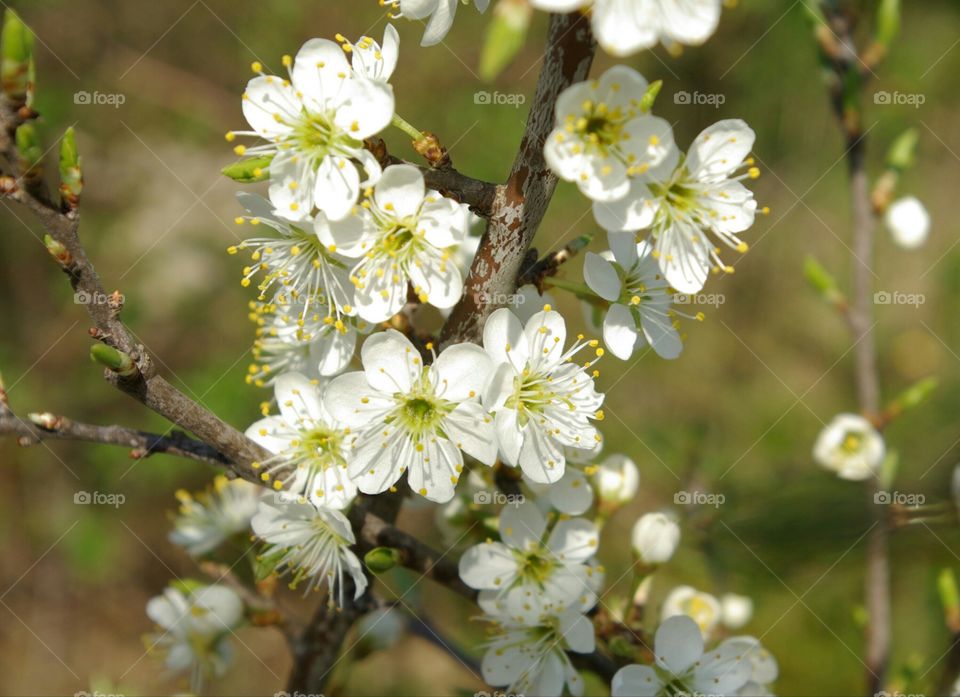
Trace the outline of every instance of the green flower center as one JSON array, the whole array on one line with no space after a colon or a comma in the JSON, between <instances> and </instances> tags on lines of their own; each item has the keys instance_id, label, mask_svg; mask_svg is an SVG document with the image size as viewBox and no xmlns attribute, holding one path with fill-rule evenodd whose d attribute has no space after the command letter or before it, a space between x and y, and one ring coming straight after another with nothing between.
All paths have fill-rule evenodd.
<instances>
[{"instance_id":1,"label":"green flower center","mask_svg":"<svg viewBox=\"0 0 960 697\"><path fill-rule=\"evenodd\" d=\"M453 410L454 404L435 395L432 386L425 376L408 394L396 394L397 406L387 420L387 424L396 421L402 429L409 433L414 440L418 442L437 433L442 433L440 427L443 421Z\"/></svg>"},{"instance_id":2,"label":"green flower center","mask_svg":"<svg viewBox=\"0 0 960 697\"><path fill-rule=\"evenodd\" d=\"M516 552L521 578L526 582L531 582L536 584L542 586L555 568L555 564L552 560L545 556L539 550L534 552L522 553Z\"/></svg>"},{"instance_id":3,"label":"green flower center","mask_svg":"<svg viewBox=\"0 0 960 697\"><path fill-rule=\"evenodd\" d=\"M339 146L357 147L362 144L351 137L334 123L332 114L323 114L315 113L304 110L299 121L294 125L292 139L298 151L306 153L318 164L321 159Z\"/></svg>"},{"instance_id":4,"label":"green flower center","mask_svg":"<svg viewBox=\"0 0 960 697\"><path fill-rule=\"evenodd\" d=\"M863 443L863 435L858 432L846 432L840 447L843 452L848 455L852 455L856 454L861 450Z\"/></svg>"},{"instance_id":5,"label":"green flower center","mask_svg":"<svg viewBox=\"0 0 960 697\"><path fill-rule=\"evenodd\" d=\"M346 464L342 455L343 433L339 431L325 427L318 427L302 435L299 441L299 447L304 456L304 460L317 469L325 470L333 466Z\"/></svg>"}]
</instances>

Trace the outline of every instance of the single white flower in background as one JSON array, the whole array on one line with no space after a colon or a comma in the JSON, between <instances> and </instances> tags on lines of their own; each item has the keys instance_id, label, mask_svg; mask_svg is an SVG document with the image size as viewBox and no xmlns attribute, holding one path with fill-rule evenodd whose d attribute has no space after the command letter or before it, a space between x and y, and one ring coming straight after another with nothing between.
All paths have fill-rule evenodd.
<instances>
[{"instance_id":1,"label":"single white flower in background","mask_svg":"<svg viewBox=\"0 0 960 697\"><path fill-rule=\"evenodd\" d=\"M621 454L612 454L586 470L590 475L591 481L600 501L610 505L621 505L632 501L638 490L640 482L640 472L634 461L625 455Z\"/></svg>"},{"instance_id":2,"label":"single white flower in background","mask_svg":"<svg viewBox=\"0 0 960 697\"><path fill-rule=\"evenodd\" d=\"M478 603L489 613L506 616L517 622L536 624L548 616L560 614L573 606L584 612L597 602L595 574L602 578L602 572L588 563L597 551L600 533L594 524L583 518L568 518L558 521L547 535L547 520L532 501L516 505L506 505L501 512L499 523L501 542L482 543L466 550L459 561L459 573L465 584L480 591Z\"/></svg>"},{"instance_id":3,"label":"single white flower in background","mask_svg":"<svg viewBox=\"0 0 960 697\"><path fill-rule=\"evenodd\" d=\"M173 543L183 547L190 554L196 556L207 554L231 536L245 531L249 528L250 520L256 511L262 488L241 479L230 480L219 474L214 480L212 488L195 496L184 490L180 490L175 494L180 502L180 508L173 522L173 528L169 537Z\"/></svg>"},{"instance_id":4,"label":"single white flower in background","mask_svg":"<svg viewBox=\"0 0 960 697\"><path fill-rule=\"evenodd\" d=\"M658 167L631 181L629 192L617 200L594 203L593 210L597 222L608 231L651 229L653 252L670 286L682 293L698 293L702 288L710 270L732 272L733 268L722 261L719 247L714 246L714 238L724 245L743 253L749 248L738 236L753 225L757 206L752 192L741 183L742 179L759 177L759 171L748 156L755 141L755 133L743 120L734 119L716 122L697 136L684 159L675 148Z\"/></svg>"},{"instance_id":5,"label":"single white flower in background","mask_svg":"<svg viewBox=\"0 0 960 697\"><path fill-rule=\"evenodd\" d=\"M352 437L349 428L332 417L324 405L323 389L299 372L279 375L274 385L276 399L280 413L257 421L247 429L246 435L272 453L273 457L255 464L265 482L273 481L274 489L282 489L295 500L301 497L319 506L341 509L346 508L356 495L357 488L347 471L347 456Z\"/></svg>"},{"instance_id":6,"label":"single white flower in background","mask_svg":"<svg viewBox=\"0 0 960 697\"><path fill-rule=\"evenodd\" d=\"M740 644L726 641L704 654L704 640L696 624L688 616L666 618L657 629L654 646L655 662L652 666L633 664L620 669L614 676L611 687L612 697L663 696L678 694L709 695L719 697L736 694L750 679L753 669L749 657L744 652Z\"/></svg>"},{"instance_id":7,"label":"single white flower in background","mask_svg":"<svg viewBox=\"0 0 960 697\"><path fill-rule=\"evenodd\" d=\"M844 413L836 416L821 430L813 449L813 459L823 467L836 473L840 478L850 480L864 480L878 474L886 453L883 437L866 418L857 414Z\"/></svg>"},{"instance_id":8,"label":"single white flower in background","mask_svg":"<svg viewBox=\"0 0 960 697\"><path fill-rule=\"evenodd\" d=\"M343 607L345 601L344 574L349 575L353 582L354 590L353 600L359 599L368 584L361 562L350 548L356 541L348 519L339 511L304 502L263 499L252 521L252 527L255 534L270 546L260 557L270 559L278 572L292 574L291 588L295 588L301 581L307 580L306 592L318 591L323 584L327 585L329 606Z\"/></svg>"},{"instance_id":9,"label":"single white flower in background","mask_svg":"<svg viewBox=\"0 0 960 697\"><path fill-rule=\"evenodd\" d=\"M593 31L599 43L607 53L618 56L625 56L653 47L659 42L671 48L678 44L697 45L701 44L714 33L718 25L721 12L721 0L530 0L533 7L552 12L571 12L575 10L589 8Z\"/></svg>"},{"instance_id":10,"label":"single white flower in background","mask_svg":"<svg viewBox=\"0 0 960 697\"><path fill-rule=\"evenodd\" d=\"M175 673L190 672L191 692L200 694L204 679L225 675L231 656L230 647L226 639L243 619L244 608L242 600L231 588L217 584L206 586L191 582L178 582L165 589L162 595L154 597L146 605L146 615L164 631L146 637L149 651L159 647L165 652L167 669Z\"/></svg>"},{"instance_id":11,"label":"single white flower in background","mask_svg":"<svg viewBox=\"0 0 960 697\"><path fill-rule=\"evenodd\" d=\"M674 296L647 241L637 243L632 232L613 232L608 234L611 251L603 256L588 252L584 265L584 277L587 284L597 295L611 303L603 322L604 344L615 356L623 360L629 359L635 350L649 344L658 355L666 359L676 359L682 351L683 343L675 325L677 313L672 307Z\"/></svg>"},{"instance_id":12,"label":"single white flower in background","mask_svg":"<svg viewBox=\"0 0 960 697\"><path fill-rule=\"evenodd\" d=\"M558 616L547 618L540 624L530 626L497 616L489 616L481 618L491 623L495 635L486 643L487 649L481 664L484 681L493 686L504 686L504 693L534 695L541 697L560 697L566 687L570 694L579 697L585 692L583 680L573 666L567 652L590 653L595 649L595 637L593 624L587 617L575 610L570 610Z\"/></svg>"},{"instance_id":13,"label":"single white flower in background","mask_svg":"<svg viewBox=\"0 0 960 697\"><path fill-rule=\"evenodd\" d=\"M409 20L418 20L427 24L421 43L423 47L434 45L442 41L452 27L459 2L468 4L468 0L381 0L380 4L390 7L395 12L390 18L405 18ZM485 12L489 4L489 0L473 0L478 12Z\"/></svg>"},{"instance_id":14,"label":"single white flower in background","mask_svg":"<svg viewBox=\"0 0 960 697\"><path fill-rule=\"evenodd\" d=\"M341 254L359 259L350 271L350 280L356 287L355 299L359 316L371 322L385 321L397 313L407 301L409 283L422 302L441 308L451 308L462 295L463 279L452 254L467 236L469 224L468 207L427 189L422 174L413 165L392 165L384 170L383 175L373 188L366 191L364 200L351 216L332 225L333 240Z\"/></svg>"},{"instance_id":15,"label":"single white flower in background","mask_svg":"<svg viewBox=\"0 0 960 697\"><path fill-rule=\"evenodd\" d=\"M442 351L429 367L424 365L420 354L405 336L393 329L369 336L361 348L362 372L351 372L333 379L325 391L325 406L334 417L356 430L356 438L348 459L350 475L364 493L376 494L390 488L406 473L410 488L430 500L443 503L451 499L463 468L463 452L490 466L496 461L497 445L493 421L478 401L488 380L492 366L489 358L479 346L459 343Z\"/></svg>"},{"instance_id":16,"label":"single white flower in background","mask_svg":"<svg viewBox=\"0 0 960 697\"><path fill-rule=\"evenodd\" d=\"M686 616L694 621L699 629L704 639L710 635L719 623L721 616L721 606L719 600L711 594L699 591L690 586L682 585L673 589L664 600L660 615L664 619L680 615Z\"/></svg>"},{"instance_id":17,"label":"single white flower in background","mask_svg":"<svg viewBox=\"0 0 960 697\"><path fill-rule=\"evenodd\" d=\"M310 215L314 206L332 220L346 216L357 201L362 185L359 169L364 169L365 181L373 182L380 176L380 167L375 157L363 148L363 139L377 134L391 122L394 112L393 90L387 82L396 64L399 40L395 29L388 24L382 48L366 36L355 46L344 41L344 47L325 39L313 39L305 43L293 61L286 55L283 61L290 74L289 80L262 74L262 67L256 62L253 67L260 75L249 82L243 96L243 113L253 130L228 132L229 141L237 135L262 137L267 143L251 147L236 146L237 155L271 156L269 196L284 216L296 220ZM348 62L345 51L353 53L356 70Z\"/></svg>"},{"instance_id":18,"label":"single white flower in background","mask_svg":"<svg viewBox=\"0 0 960 697\"><path fill-rule=\"evenodd\" d=\"M584 195L595 201L611 201L626 196L630 188L631 178L643 175L651 168L663 162L675 148L672 129L666 120L643 113L639 105L649 85L642 75L627 66L613 66L598 79L576 83L560 94L555 107L556 126L546 141L544 152L549 167L562 179L576 183Z\"/></svg>"},{"instance_id":19,"label":"single white flower in background","mask_svg":"<svg viewBox=\"0 0 960 697\"><path fill-rule=\"evenodd\" d=\"M910 196L899 199L891 204L886 213L884 220L894 242L905 249L914 249L922 246L929 236L930 226L930 216L923 204L916 197Z\"/></svg>"},{"instance_id":20,"label":"single white flower in background","mask_svg":"<svg viewBox=\"0 0 960 697\"><path fill-rule=\"evenodd\" d=\"M724 626L729 629L735 630L739 629L748 623L752 617L753 613L753 600L747 596L730 593L720 596L721 610L721 621Z\"/></svg>"},{"instance_id":21,"label":"single white flower in background","mask_svg":"<svg viewBox=\"0 0 960 697\"><path fill-rule=\"evenodd\" d=\"M672 557L679 543L681 533L678 525L669 515L662 513L647 513L637 520L632 529L631 540L633 550L644 563L652 565L665 563Z\"/></svg>"},{"instance_id":22,"label":"single white flower in background","mask_svg":"<svg viewBox=\"0 0 960 697\"><path fill-rule=\"evenodd\" d=\"M256 276L264 276L258 284L259 300L278 305L295 307L298 311L296 322L319 324L324 321L342 334L349 332L342 317L355 315L353 285L350 281L345 258L336 252L336 246L330 234L330 224L322 214L292 222L277 216L270 202L259 196L240 192L237 197L249 214L236 220L241 223L247 221L254 227L263 225L278 234L250 238L227 250L232 254L242 251L250 251L251 265L244 268L241 284L247 287Z\"/></svg>"},{"instance_id":23,"label":"single white flower in background","mask_svg":"<svg viewBox=\"0 0 960 697\"><path fill-rule=\"evenodd\" d=\"M505 464L520 467L531 481L550 484L560 480L565 470L565 446L590 451L601 437L589 420L602 418L603 394L596 392L593 374L589 371L596 359L581 365L573 362L574 356L586 346L596 347L597 341L585 341L582 336L565 351L566 327L563 317L546 305L544 310L535 314L523 325L509 308L501 308L490 315L484 327L483 345L496 367L484 395L484 404L495 416L500 455ZM603 349L596 349L597 359L603 354Z\"/></svg>"}]
</instances>

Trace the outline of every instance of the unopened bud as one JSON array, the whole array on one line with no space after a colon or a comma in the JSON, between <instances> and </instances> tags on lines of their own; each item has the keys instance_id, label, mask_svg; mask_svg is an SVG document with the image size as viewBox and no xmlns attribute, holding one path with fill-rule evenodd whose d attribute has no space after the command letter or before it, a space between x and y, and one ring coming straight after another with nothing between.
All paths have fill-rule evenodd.
<instances>
[{"instance_id":1,"label":"unopened bud","mask_svg":"<svg viewBox=\"0 0 960 697\"><path fill-rule=\"evenodd\" d=\"M62 417L53 414L49 412L44 412L40 413L28 413L28 419L37 426L45 430L52 431L58 430L62 425L63 421Z\"/></svg>"},{"instance_id":2,"label":"unopened bud","mask_svg":"<svg viewBox=\"0 0 960 697\"><path fill-rule=\"evenodd\" d=\"M43 152L35 125L31 123L23 123L16 129L15 140L19 156L19 165L22 172L29 177L40 177Z\"/></svg>"},{"instance_id":3,"label":"unopened bud","mask_svg":"<svg viewBox=\"0 0 960 697\"><path fill-rule=\"evenodd\" d=\"M676 522L664 513L650 513L641 517L635 524L632 530L631 540L633 549L637 556L644 562L651 565L661 564L669 560L673 555L680 541L680 529Z\"/></svg>"},{"instance_id":4,"label":"unopened bud","mask_svg":"<svg viewBox=\"0 0 960 697\"><path fill-rule=\"evenodd\" d=\"M413 146L416 151L427 160L431 167L437 168L448 167L451 163L447 149L443 147L438 138L435 134L423 131L422 138L413 141Z\"/></svg>"},{"instance_id":5,"label":"unopened bud","mask_svg":"<svg viewBox=\"0 0 960 697\"><path fill-rule=\"evenodd\" d=\"M251 157L221 168L221 173L234 180L241 183L253 183L263 181L269 178L269 169L273 156L267 156Z\"/></svg>"},{"instance_id":6,"label":"unopened bud","mask_svg":"<svg viewBox=\"0 0 960 697\"><path fill-rule=\"evenodd\" d=\"M72 256L65 246L47 233L44 237L44 243L49 253L57 262L63 266L69 266L73 261Z\"/></svg>"},{"instance_id":7,"label":"unopened bud","mask_svg":"<svg viewBox=\"0 0 960 697\"><path fill-rule=\"evenodd\" d=\"M375 573L383 573L392 569L397 566L400 560L400 553L398 549L387 547L376 547L365 554L364 561L368 569Z\"/></svg>"},{"instance_id":8,"label":"unopened bud","mask_svg":"<svg viewBox=\"0 0 960 697\"><path fill-rule=\"evenodd\" d=\"M78 206L80 197L83 187L83 179L81 163L76 144L74 129L69 127L61 140L59 162L60 184L60 191L63 207L69 210L75 210Z\"/></svg>"},{"instance_id":9,"label":"unopened bud","mask_svg":"<svg viewBox=\"0 0 960 697\"><path fill-rule=\"evenodd\" d=\"M129 377L133 375L137 372L137 367L130 355L126 353L104 344L94 344L90 350L91 358L122 377Z\"/></svg>"},{"instance_id":10,"label":"unopened bud","mask_svg":"<svg viewBox=\"0 0 960 697\"><path fill-rule=\"evenodd\" d=\"M3 26L0 35L0 82L6 95L16 103L25 103L33 90L32 72L34 37L33 33L12 9L8 8L4 14Z\"/></svg>"}]
</instances>

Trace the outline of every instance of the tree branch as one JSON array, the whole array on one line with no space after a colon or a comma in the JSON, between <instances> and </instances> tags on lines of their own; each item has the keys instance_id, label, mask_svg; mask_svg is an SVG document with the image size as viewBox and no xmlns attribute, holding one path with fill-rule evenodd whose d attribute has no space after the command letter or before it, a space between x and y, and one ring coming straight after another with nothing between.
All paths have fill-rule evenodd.
<instances>
[{"instance_id":1,"label":"tree branch","mask_svg":"<svg viewBox=\"0 0 960 697\"><path fill-rule=\"evenodd\" d=\"M572 84L587 78L596 47L587 17L580 13L551 15L546 53L522 141L507 182L497 189L489 221L467 279L462 297L445 324L441 337L443 344L479 340L486 317L498 307L491 299L505 298L515 291L523 261L547 209L558 180L547 165L543 153L544 143L554 125L554 105L560 93Z\"/></svg>"}]
</instances>

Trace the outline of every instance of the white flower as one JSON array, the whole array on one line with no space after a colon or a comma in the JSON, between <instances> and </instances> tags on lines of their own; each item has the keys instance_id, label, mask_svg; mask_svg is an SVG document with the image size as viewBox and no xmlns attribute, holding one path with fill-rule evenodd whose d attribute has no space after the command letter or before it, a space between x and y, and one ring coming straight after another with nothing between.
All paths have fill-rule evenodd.
<instances>
[{"instance_id":1,"label":"white flower","mask_svg":"<svg viewBox=\"0 0 960 697\"><path fill-rule=\"evenodd\" d=\"M425 47L437 44L446 36L453 24L459 1L467 4L469 0L383 0L380 4L385 4L397 12L390 17L425 21L429 18L421 43ZM476 7L483 14L489 5L489 0L473 0Z\"/></svg>"},{"instance_id":2,"label":"white flower","mask_svg":"<svg viewBox=\"0 0 960 697\"><path fill-rule=\"evenodd\" d=\"M583 518L568 518L557 522L547 536L547 521L534 503L526 502L519 505L508 505L501 511L499 525L501 541L482 543L466 550L459 562L459 574L467 585L480 591L478 602L490 614L503 615L517 622L535 624L549 616L559 614L574 606L584 612L597 602L595 574L603 578L601 573L588 563L597 551L599 532L594 524Z\"/></svg>"},{"instance_id":3,"label":"white flower","mask_svg":"<svg viewBox=\"0 0 960 697\"><path fill-rule=\"evenodd\" d=\"M723 642L723 646L732 647L742 655L746 656L751 666L752 671L748 681L736 694L741 697L764 697L772 695L768 686L775 681L779 674L778 664L774 656L760 644L759 640L751 636L738 636L730 638Z\"/></svg>"},{"instance_id":4,"label":"white flower","mask_svg":"<svg viewBox=\"0 0 960 697\"><path fill-rule=\"evenodd\" d=\"M728 593L721 596L720 600L721 606L721 622L726 628L734 630L739 629L749 622L753 614L753 601L749 597L732 593Z\"/></svg>"},{"instance_id":5,"label":"white flower","mask_svg":"<svg viewBox=\"0 0 960 697\"><path fill-rule=\"evenodd\" d=\"M173 543L184 547L189 554L196 556L203 555L211 551L232 535L243 532L249 527L250 521L257 509L257 504L263 489L242 479L229 480L221 474L214 478L213 488L194 497L184 490L179 490L176 495L181 505L177 516L174 520L174 529L170 534L170 539Z\"/></svg>"},{"instance_id":6,"label":"white flower","mask_svg":"<svg viewBox=\"0 0 960 697\"><path fill-rule=\"evenodd\" d=\"M601 502L609 504L621 505L630 502L635 496L638 490L640 482L640 472L634 461L625 455L619 454L611 454L589 470L594 488Z\"/></svg>"},{"instance_id":7,"label":"white flower","mask_svg":"<svg viewBox=\"0 0 960 697\"><path fill-rule=\"evenodd\" d=\"M675 148L670 124L663 119L642 113L640 104L649 84L637 71L625 66L613 66L598 79L576 83L561 93L555 107L556 129L547 137L544 152L549 167L562 179L576 183L584 195L595 201L610 201L627 196L631 180L664 161Z\"/></svg>"},{"instance_id":8,"label":"white flower","mask_svg":"<svg viewBox=\"0 0 960 697\"><path fill-rule=\"evenodd\" d=\"M695 293L701 290L711 269L732 272L732 267L724 264L712 238L742 253L749 248L737 235L753 225L757 205L752 193L740 180L760 176L748 155L756 139L753 131L743 120L723 120L709 127L697 136L684 160L675 149L659 167L631 181L630 191L618 200L594 203L593 210L597 222L608 231L651 229L653 252L670 286L683 293ZM746 173L736 174L743 167L747 167Z\"/></svg>"},{"instance_id":9,"label":"white flower","mask_svg":"<svg viewBox=\"0 0 960 697\"><path fill-rule=\"evenodd\" d=\"M634 524L631 535L632 547L636 554L647 564L661 564L667 562L673 555L679 543L680 537L680 528L672 518L663 513L648 513L643 516Z\"/></svg>"},{"instance_id":10,"label":"white flower","mask_svg":"<svg viewBox=\"0 0 960 697\"><path fill-rule=\"evenodd\" d=\"M399 40L395 29L388 24L382 48L366 36L353 46L344 40L344 47L326 39L311 39L301 48L295 59L283 58L291 76L289 80L262 74L248 82L242 104L244 114L253 131L227 133L230 141L237 135L259 136L268 142L249 148L237 146L238 155L272 156L269 193L271 200L284 216L295 220L311 214L314 205L330 219L339 219L347 215L356 202L362 185L358 166L364 170L368 181L375 181L381 171L376 159L363 146L363 139L378 133L390 123L394 113L393 89L387 82L396 64ZM347 60L345 51L353 54L353 67ZM260 64L254 64L255 72L261 72Z\"/></svg>"},{"instance_id":11,"label":"white flower","mask_svg":"<svg viewBox=\"0 0 960 697\"><path fill-rule=\"evenodd\" d=\"M467 236L469 224L468 207L427 189L422 174L413 165L394 165L385 169L376 185L365 192L365 199L352 216L333 224L332 233L339 253L359 259L351 271L350 279L356 287L355 297L359 315L370 322L385 321L397 313L407 301L409 283L422 302L441 308L451 308L462 295L463 279L452 254Z\"/></svg>"},{"instance_id":12,"label":"white flower","mask_svg":"<svg viewBox=\"0 0 960 697\"><path fill-rule=\"evenodd\" d=\"M589 509L593 502L593 490L584 473L573 467L567 466L563 476L558 482L550 483L535 482L524 476L524 481L536 497L537 504L545 511L552 507L563 514L574 515L581 515Z\"/></svg>"},{"instance_id":13,"label":"white flower","mask_svg":"<svg viewBox=\"0 0 960 697\"><path fill-rule=\"evenodd\" d=\"M882 436L865 417L855 414L844 413L838 415L821 430L813 449L813 457L821 466L836 473L840 478L850 480L864 480L878 473L885 456L885 444Z\"/></svg>"},{"instance_id":14,"label":"white flower","mask_svg":"<svg viewBox=\"0 0 960 697\"><path fill-rule=\"evenodd\" d=\"M564 446L587 450L594 448L600 437L590 420L603 417L599 411L604 396L596 391L593 378L588 371L595 361L580 365L573 362L574 355L587 346L596 347L596 341L585 342L582 337L565 351L566 327L562 315L545 306L544 310L533 315L524 326L510 309L502 308L491 314L484 326L483 345L496 367L484 396L484 404L495 415L500 455L505 464L521 467L524 474L534 482L553 483L563 477L566 460ZM597 356L602 356L602 349L596 349Z\"/></svg>"},{"instance_id":15,"label":"white flower","mask_svg":"<svg viewBox=\"0 0 960 697\"><path fill-rule=\"evenodd\" d=\"M147 603L146 614L164 631L147 637L150 650L159 646L165 651L167 668L174 673L190 672L191 691L200 694L204 678L221 676L225 674L231 654L226 638L242 620L244 608L242 600L231 588L219 585L204 586L187 582L173 585Z\"/></svg>"},{"instance_id":16,"label":"white flower","mask_svg":"<svg viewBox=\"0 0 960 697\"><path fill-rule=\"evenodd\" d=\"M708 637L716 627L721 618L721 606L719 601L711 594L699 591L690 586L682 585L673 589L664 600L661 612L662 619L682 615L689 617L695 622L704 638Z\"/></svg>"},{"instance_id":17,"label":"white flower","mask_svg":"<svg viewBox=\"0 0 960 697\"><path fill-rule=\"evenodd\" d=\"M323 391L318 385L299 373L285 373L275 380L275 395L280 413L257 421L247 429L246 435L272 453L272 457L255 465L261 472L261 477L265 483L273 479L275 490L282 488L295 499L302 497L319 506L341 509L346 508L356 495L357 487L348 475L346 458L351 437L349 428L332 417L324 405Z\"/></svg>"},{"instance_id":18,"label":"white flower","mask_svg":"<svg viewBox=\"0 0 960 697\"><path fill-rule=\"evenodd\" d=\"M551 12L568 12L589 7L593 30L599 44L611 55L624 56L655 46L658 41L670 47L676 44L700 45L716 30L721 12L721 0L530 0L534 7Z\"/></svg>"},{"instance_id":19,"label":"white flower","mask_svg":"<svg viewBox=\"0 0 960 697\"><path fill-rule=\"evenodd\" d=\"M891 204L885 216L885 223L895 243L906 249L913 249L922 246L928 237L930 228L930 216L923 204L916 197L910 196L899 199Z\"/></svg>"},{"instance_id":20,"label":"white flower","mask_svg":"<svg viewBox=\"0 0 960 697\"><path fill-rule=\"evenodd\" d=\"M752 674L752 663L740 644L729 639L704 654L704 641L695 623L687 617L681 616L664 620L658 628L655 637L655 662L653 666L633 664L620 669L614 676L611 688L612 697L632 697L681 694L708 695L715 697L734 695L749 681Z\"/></svg>"},{"instance_id":21,"label":"white flower","mask_svg":"<svg viewBox=\"0 0 960 697\"><path fill-rule=\"evenodd\" d=\"M584 266L585 281L596 294L611 303L603 322L604 345L617 357L627 361L636 349L648 344L664 359L675 359L680 355L683 345L674 318L678 313L672 309L673 294L663 275L647 241L636 243L633 233L628 232L608 233L611 252L603 256L591 252L587 254Z\"/></svg>"},{"instance_id":22,"label":"white flower","mask_svg":"<svg viewBox=\"0 0 960 697\"><path fill-rule=\"evenodd\" d=\"M278 217L268 201L256 195L239 193L238 198L250 215L237 221L249 220L252 226L264 225L279 234L250 238L227 250L232 254L242 250L250 250L251 265L244 268L241 284L247 286L255 276L264 275L258 286L261 301L296 309L296 323L330 326L345 336L349 330L342 317L357 314L352 305L354 292L344 257L337 253L328 220L321 214L294 222ZM297 338L310 338L304 331Z\"/></svg>"},{"instance_id":23,"label":"white flower","mask_svg":"<svg viewBox=\"0 0 960 697\"><path fill-rule=\"evenodd\" d=\"M350 548L356 541L348 520L341 512L307 502L271 501L264 499L252 521L253 532L271 547L262 557L273 560L276 571L293 574L292 588L307 578L307 591L318 590L323 584L327 585L329 606L343 607L345 600L344 573L348 574L354 583L354 601L363 594L368 583L360 561Z\"/></svg>"},{"instance_id":24,"label":"white flower","mask_svg":"<svg viewBox=\"0 0 960 697\"><path fill-rule=\"evenodd\" d=\"M341 375L330 382L325 394L325 405L333 416L358 431L350 456L349 473L363 492L373 494L382 492L392 486L406 473L409 486L420 495L437 502L446 502L453 497L456 484L463 470L463 451L485 464L492 465L496 459L496 437L493 421L480 404L479 397L490 376L490 359L477 345L460 344L449 347L437 356L432 365L425 366L419 353L406 337L393 329L370 336L361 348L363 371Z\"/></svg>"},{"instance_id":25,"label":"white flower","mask_svg":"<svg viewBox=\"0 0 960 697\"><path fill-rule=\"evenodd\" d=\"M589 653L595 649L594 627L589 619L575 610L571 610L557 617L547 618L542 624L530 626L493 616L483 618L492 623L496 634L488 643L481 667L484 680L492 686L503 686L506 694L523 694L541 697L560 697L565 686L572 696L579 697L584 693L584 684L566 652Z\"/></svg>"}]
</instances>

